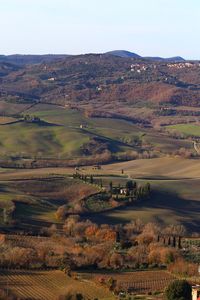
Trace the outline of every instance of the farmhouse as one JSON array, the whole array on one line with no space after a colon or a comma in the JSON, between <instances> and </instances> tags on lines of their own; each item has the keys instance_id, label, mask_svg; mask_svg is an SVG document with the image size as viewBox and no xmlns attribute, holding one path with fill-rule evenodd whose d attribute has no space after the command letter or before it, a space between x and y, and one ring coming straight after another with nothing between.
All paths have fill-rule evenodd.
<instances>
[{"instance_id":1,"label":"farmhouse","mask_svg":"<svg viewBox=\"0 0 200 300\"><path fill-rule=\"evenodd\" d=\"M87 127L87 125L85 124L80 124L80 129L88 128Z\"/></svg>"},{"instance_id":2,"label":"farmhouse","mask_svg":"<svg viewBox=\"0 0 200 300\"><path fill-rule=\"evenodd\" d=\"M196 285L198 286L193 286L192 289L192 300L200 300L200 285Z\"/></svg>"},{"instance_id":3,"label":"farmhouse","mask_svg":"<svg viewBox=\"0 0 200 300\"><path fill-rule=\"evenodd\" d=\"M120 191L121 196L122 195L126 195L128 191L128 189L126 188L121 188Z\"/></svg>"}]
</instances>

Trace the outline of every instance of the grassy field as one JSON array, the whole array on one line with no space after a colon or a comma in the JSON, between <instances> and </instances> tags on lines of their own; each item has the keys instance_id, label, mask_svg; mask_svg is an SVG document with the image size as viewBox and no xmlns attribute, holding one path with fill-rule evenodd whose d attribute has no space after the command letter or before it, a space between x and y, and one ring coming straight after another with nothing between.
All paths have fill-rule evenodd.
<instances>
[{"instance_id":1,"label":"grassy field","mask_svg":"<svg viewBox=\"0 0 200 300\"><path fill-rule=\"evenodd\" d=\"M140 140L143 133L142 129L129 122L122 120L115 119L97 118L88 118L76 110L72 110L61 108L57 108L59 109L35 112L35 116L36 115L47 122L61 125L71 130L71 128L79 128L82 123L85 127L82 131L85 135L97 137L105 139L106 141L110 143L110 147L112 152L120 152L133 150L138 148L136 142Z\"/></svg>"},{"instance_id":2,"label":"grassy field","mask_svg":"<svg viewBox=\"0 0 200 300\"><path fill-rule=\"evenodd\" d=\"M189 228L197 231L200 224L200 218L199 214L200 204L200 161L197 159L169 158L162 158L142 160L138 160L127 162L104 165L101 170L95 170L91 167L85 167L81 172L88 174L95 173L97 181L101 179L104 186L108 186L111 180L116 185L120 184L122 185L131 178L137 180L139 185L149 181L152 189L152 195L150 200L132 205L125 208L115 209L111 211L98 214L94 214L90 217L93 221L101 223L109 222L110 223L121 223L130 221L136 218L140 218L145 222L156 221L162 224L178 224L183 223ZM31 179L33 183L37 183L41 178L56 176L61 176L74 173L74 168L51 168L49 169L21 170L16 171L6 170L0 171L0 180L2 183L2 189L0 195L2 201L13 198L13 190L8 193L8 184L3 180L10 180L9 189L12 187L12 180L24 180L24 178ZM21 216L25 211L29 219L36 219L42 221L46 221L55 222L55 207L43 210L41 205L34 207L34 205L29 206L20 203L18 212ZM44 195L40 194L38 199L44 199ZM120 174L123 168L125 174ZM25 193L24 197L31 197ZM30 188L30 184L26 186Z\"/></svg>"},{"instance_id":3,"label":"grassy field","mask_svg":"<svg viewBox=\"0 0 200 300\"><path fill-rule=\"evenodd\" d=\"M48 157L54 157L58 158L65 157L70 157L73 153L73 157L80 156L80 147L85 143L89 142L89 136L79 129L72 129L74 128L67 129L63 127L59 126L44 126L36 124L18 123L17 124L7 125L0 127L0 140L1 138L0 151L1 155L23 155L31 157L37 156Z\"/></svg>"},{"instance_id":4,"label":"grassy field","mask_svg":"<svg viewBox=\"0 0 200 300\"><path fill-rule=\"evenodd\" d=\"M88 118L76 110L50 105L43 105L37 104L24 112L36 115L48 123L45 124L33 124L21 123L0 126L0 152L1 156L18 155L35 157L68 158L81 157L83 145L87 145L92 137L100 137L108 143L112 152L120 153L132 150L140 150L145 147L166 153L175 151L183 147L192 150L194 145L188 140L176 140L169 137L164 133L157 133L153 130L137 126L127 121L101 118ZM145 221L158 221L162 223L184 223L192 228L196 228L199 224L199 218L198 214L199 206L200 161L196 159L186 159L175 157L162 157L153 159L142 159L106 165L100 170L94 170L90 167L85 167L81 172L90 174L94 173L98 176L104 176L103 183L108 184L111 179L119 184L125 182L129 177L143 182L150 181L153 190L151 200L147 203L141 203L130 207L118 209L99 215L94 215L94 220L111 223L126 222L138 217ZM11 203L13 199L23 198L23 202L29 201L29 206L25 203L19 203L16 211L19 218L25 213L28 218L43 222L55 222L55 211L57 207L52 202L44 207L44 202L49 200L44 199L43 195L35 196L24 193L14 190L7 186L4 190L0 191L1 206ZM65 175L74 173L74 168L51 168L47 169L27 170L0 170L0 181L32 178L37 181L41 177L52 176L52 174ZM80 129L80 124L86 125L84 129ZM39 197L42 202L38 202Z\"/></svg>"},{"instance_id":5,"label":"grassy field","mask_svg":"<svg viewBox=\"0 0 200 300\"><path fill-rule=\"evenodd\" d=\"M92 219L101 222L117 223L130 221L137 218L141 218L145 222L149 222L153 221L162 224L183 224L194 231L198 231L200 223L199 208L200 210L200 161L178 158L158 158L160 159L139 160L115 164L104 166L102 170L96 172L103 173L108 175L108 178L104 177L103 182L109 182L112 180L114 184L122 183L130 178L136 179L139 185L148 182L151 184L152 192L151 199L148 200L142 203L138 203L128 207L118 209L108 212L103 213L103 217L96 214ZM124 176L125 177L111 177L107 174L113 174ZM124 175L120 174L122 169L124 170Z\"/></svg>"},{"instance_id":6,"label":"grassy field","mask_svg":"<svg viewBox=\"0 0 200 300\"><path fill-rule=\"evenodd\" d=\"M79 157L83 154L81 148L91 140L91 138L97 137L102 139L104 142L109 144L109 149L113 152L120 152L133 150L135 148L134 139L138 139L137 128L127 122L118 120L95 120L87 119L77 111L71 110L58 109L56 110L42 111L35 114L48 123L44 124L20 123L0 126L0 140L1 138L0 151L1 155L6 156L13 155L33 157L35 156L40 157L65 158L74 158ZM80 128L81 123L86 125L89 127L82 129Z\"/></svg>"},{"instance_id":7,"label":"grassy field","mask_svg":"<svg viewBox=\"0 0 200 300\"><path fill-rule=\"evenodd\" d=\"M69 168L48 168L28 169L12 169L0 168L0 181L6 181L18 179L40 179L48 177L64 175L70 175L74 173L75 172L75 168Z\"/></svg>"},{"instance_id":8,"label":"grassy field","mask_svg":"<svg viewBox=\"0 0 200 300\"><path fill-rule=\"evenodd\" d=\"M0 116L0 125L3 125L17 121L17 119L12 117Z\"/></svg>"},{"instance_id":9,"label":"grassy field","mask_svg":"<svg viewBox=\"0 0 200 300\"><path fill-rule=\"evenodd\" d=\"M0 270L0 289L11 291L15 295L20 297L25 298L36 300L56 300L59 296L68 294L68 292L81 293L89 299L97 298L100 300L112 300L117 299L105 288L101 287L97 285L91 281L83 281L75 280L71 278L66 276L63 272L59 271L34 271L10 270L8 271L4 270Z\"/></svg>"},{"instance_id":10,"label":"grassy field","mask_svg":"<svg viewBox=\"0 0 200 300\"><path fill-rule=\"evenodd\" d=\"M32 106L23 106L24 109L22 113L37 116L47 124L33 124L21 123L17 124L0 126L0 139L1 137L0 151L1 155L22 155L50 157L63 158L75 157L81 155L81 147L89 141L93 137L98 137L109 143L111 152L121 153L133 150L141 150L141 147L146 149L160 151L167 153L175 151L182 147L192 149L192 144L185 140L173 140L165 134L157 132L151 129L141 127L130 122L118 119L100 118L89 118L85 116L79 111L54 105L41 104L37 104ZM80 125L84 125L84 129L80 129ZM50 124L55 126L48 126Z\"/></svg>"},{"instance_id":11,"label":"grassy field","mask_svg":"<svg viewBox=\"0 0 200 300\"><path fill-rule=\"evenodd\" d=\"M88 118L84 116L79 112L75 110L71 110L62 108L55 108L52 111L52 106L45 106L40 104L30 109L30 113L34 110L34 114L38 116L48 122L65 125L66 126L78 126L81 124L87 125L89 130L96 134L107 137L112 139L117 140L133 145L136 139L143 143L147 143L167 152L168 151L173 151L177 149L182 147L191 148L191 144L187 141L181 140L173 140L166 135L158 133L151 129L143 128L132 123L127 121L117 119L101 118Z\"/></svg>"},{"instance_id":12,"label":"grassy field","mask_svg":"<svg viewBox=\"0 0 200 300\"><path fill-rule=\"evenodd\" d=\"M94 174L98 176L102 175L108 177L111 175L114 176L119 176L119 180L127 177L131 177L139 179L158 179L162 180L166 179L200 179L200 159L186 159L178 157L162 157L164 158L145 159L141 159L117 163L102 165L100 170L94 170L92 166L87 166L83 168L79 168L81 172L87 174ZM38 178L48 176L65 175L72 174L75 172L74 168L67 167L69 168L50 168L28 169L0 169L0 181L5 180L14 179L33 178ZM122 175L122 169L125 172Z\"/></svg>"},{"instance_id":13,"label":"grassy field","mask_svg":"<svg viewBox=\"0 0 200 300\"><path fill-rule=\"evenodd\" d=\"M0 152L1 156L12 156L54 158L75 158L83 156L83 147L89 143L94 138L100 138L102 143L106 144L109 151L118 155L132 151L150 150L154 150L158 153L171 153L181 148L193 149L193 144L185 140L174 140L166 134L157 132L152 129L144 128L127 121L118 119L100 118L89 118L77 110L71 109L54 105L40 104L34 105L23 105L18 112L24 115L28 114L39 117L44 122L36 124L31 123L21 122L13 124L8 123L17 119L6 117L0 117ZM80 128L81 124L85 128Z\"/></svg>"},{"instance_id":14,"label":"grassy field","mask_svg":"<svg viewBox=\"0 0 200 300\"><path fill-rule=\"evenodd\" d=\"M22 113L28 109L32 106L32 104L24 103L20 104L18 103L14 103L2 100L1 102L0 100L0 114L3 115L9 115L18 114Z\"/></svg>"},{"instance_id":15,"label":"grassy field","mask_svg":"<svg viewBox=\"0 0 200 300\"><path fill-rule=\"evenodd\" d=\"M106 174L114 174L121 175L121 170L124 170L124 174L130 176L134 178L160 179L196 179L200 178L200 160L196 159L186 159L178 157L162 157L164 158L145 159L135 160L126 162L110 164L103 166L103 170L96 171L100 173L102 172Z\"/></svg>"},{"instance_id":16,"label":"grassy field","mask_svg":"<svg viewBox=\"0 0 200 300\"><path fill-rule=\"evenodd\" d=\"M81 123L82 124L86 124L90 125L89 119L85 117L81 113L76 110L71 109L67 108L50 105L46 105L40 104L36 106L35 106L27 111L27 113L35 115L39 117L45 121L48 122L65 126L79 127Z\"/></svg>"},{"instance_id":17,"label":"grassy field","mask_svg":"<svg viewBox=\"0 0 200 300\"><path fill-rule=\"evenodd\" d=\"M55 177L51 177L30 179L13 180L0 182L0 223L4 228L6 225L3 216L3 210L5 207L8 212L14 205L14 210L12 214L15 220L18 222L19 226L30 228L30 226L39 227L45 226L49 227L52 223L59 224L60 222L56 217L56 212L59 206L67 204L66 205L72 207L83 198L91 195L97 192L97 188L94 186L88 185L74 179L63 177Z\"/></svg>"},{"instance_id":18,"label":"grassy field","mask_svg":"<svg viewBox=\"0 0 200 300\"><path fill-rule=\"evenodd\" d=\"M100 215L96 215L92 217L93 220L102 223L124 223L138 218L145 222L157 222L162 225L177 224L184 224L187 228L198 232L200 223L199 208L200 210L200 201L199 192L200 180L196 180L188 182L186 181L158 181L160 180L152 181L147 180L151 183L152 193L150 199L140 203L136 203L131 206L126 207L107 212ZM138 183L143 183L147 181L140 181Z\"/></svg>"},{"instance_id":19,"label":"grassy field","mask_svg":"<svg viewBox=\"0 0 200 300\"><path fill-rule=\"evenodd\" d=\"M186 137L188 136L192 136L199 137L200 135L200 127L199 125L189 124L176 124L178 125L173 125L165 127L169 130L176 131L181 133L185 135Z\"/></svg>"}]
</instances>

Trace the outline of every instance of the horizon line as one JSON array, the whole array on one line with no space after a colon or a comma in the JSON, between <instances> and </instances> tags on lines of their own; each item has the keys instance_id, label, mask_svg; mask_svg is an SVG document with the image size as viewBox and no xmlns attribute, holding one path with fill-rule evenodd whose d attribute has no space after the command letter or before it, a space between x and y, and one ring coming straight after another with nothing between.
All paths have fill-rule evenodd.
<instances>
[{"instance_id":1,"label":"horizon line","mask_svg":"<svg viewBox=\"0 0 200 300\"><path fill-rule=\"evenodd\" d=\"M30 52L26 53L20 52L22 53L6 53L0 54L0 58L2 56L40 56L50 55L54 56L58 55L63 56L73 56L90 55L99 55L108 54L111 52L119 51L123 51L138 55L139 56L142 58L161 58L166 59L179 57L184 59L185 60L189 60L196 61L200 60L200 58L185 58L184 56L180 55L167 56L157 55L146 55L144 56L132 51L128 50L125 50L120 49L116 50L111 50L104 52L87 52L71 54L72 53L57 53L49 52L51 53L46 52L42 53L32 53Z\"/></svg>"}]
</instances>

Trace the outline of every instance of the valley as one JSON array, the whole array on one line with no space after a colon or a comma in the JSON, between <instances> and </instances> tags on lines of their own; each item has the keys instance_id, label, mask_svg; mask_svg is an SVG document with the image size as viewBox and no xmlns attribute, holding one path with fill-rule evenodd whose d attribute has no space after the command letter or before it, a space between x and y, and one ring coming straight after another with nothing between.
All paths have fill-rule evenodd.
<instances>
[{"instance_id":1,"label":"valley","mask_svg":"<svg viewBox=\"0 0 200 300\"><path fill-rule=\"evenodd\" d=\"M195 284L197 276L199 227L200 223L200 163L198 150L200 133L199 82L200 62L194 61L156 59L131 56L127 52L124 58L114 53L53 57L49 56L9 57L10 62L0 59L0 251L0 297L19 297L23 299L79 299L90 300L139 299L164 300L164 289L176 279L186 278ZM190 237L195 239L194 245L189 243L184 244Z\"/></svg>"}]
</instances>

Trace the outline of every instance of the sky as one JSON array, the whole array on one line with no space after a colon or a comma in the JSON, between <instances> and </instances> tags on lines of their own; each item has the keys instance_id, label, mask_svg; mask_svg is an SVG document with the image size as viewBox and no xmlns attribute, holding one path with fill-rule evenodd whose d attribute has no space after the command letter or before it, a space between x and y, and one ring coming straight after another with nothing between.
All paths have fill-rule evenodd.
<instances>
[{"instance_id":1,"label":"sky","mask_svg":"<svg viewBox=\"0 0 200 300\"><path fill-rule=\"evenodd\" d=\"M94 53L101 53L112 50L126 50L134 52L144 56L158 56L169 57L178 55L190 59L200 59L200 0L89 0L0 0L0 54L71 54Z\"/></svg>"}]
</instances>

